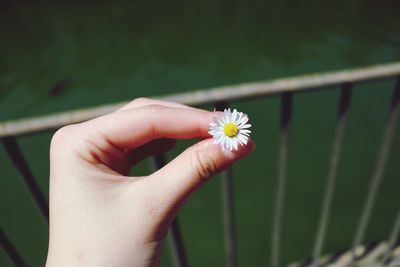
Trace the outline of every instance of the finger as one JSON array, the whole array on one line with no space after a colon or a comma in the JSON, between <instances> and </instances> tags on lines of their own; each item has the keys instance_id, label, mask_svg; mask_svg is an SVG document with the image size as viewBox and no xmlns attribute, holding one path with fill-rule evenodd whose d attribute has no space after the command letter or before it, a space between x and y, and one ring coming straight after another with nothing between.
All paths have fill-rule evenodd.
<instances>
[{"instance_id":1,"label":"finger","mask_svg":"<svg viewBox=\"0 0 400 267\"><path fill-rule=\"evenodd\" d=\"M211 112L200 110L176 108L154 105L148 106L109 114L84 123L85 127L87 127L86 131L80 131L83 139L88 140L90 145L95 145L97 150L101 152L118 149L120 150L136 148L153 140L161 138L182 139L201 137L209 137L208 130L209 124L217 114L216 112Z\"/></svg>"},{"instance_id":2,"label":"finger","mask_svg":"<svg viewBox=\"0 0 400 267\"><path fill-rule=\"evenodd\" d=\"M146 106L153 105L159 105L167 107L171 107L187 109L192 109L199 110L201 109L194 108L180 103L172 102L165 101L141 97L133 100L121 108L117 110L117 112Z\"/></svg>"},{"instance_id":3,"label":"finger","mask_svg":"<svg viewBox=\"0 0 400 267\"><path fill-rule=\"evenodd\" d=\"M176 141L172 139L167 139L163 138L163 139L154 140L144 145L133 150L129 153L129 162L131 166L136 164L140 162L146 158L151 156L155 156L166 152L174 148L176 144Z\"/></svg>"},{"instance_id":4,"label":"finger","mask_svg":"<svg viewBox=\"0 0 400 267\"><path fill-rule=\"evenodd\" d=\"M223 151L219 145L213 143L213 139L206 139L194 145L186 150L172 161L149 177L156 186L162 188L163 199L170 204L170 208L175 210L185 201L188 196L198 188L212 176L250 153L254 150L255 146L254 142L250 139L247 145L238 147L240 149L233 151Z\"/></svg>"}]
</instances>

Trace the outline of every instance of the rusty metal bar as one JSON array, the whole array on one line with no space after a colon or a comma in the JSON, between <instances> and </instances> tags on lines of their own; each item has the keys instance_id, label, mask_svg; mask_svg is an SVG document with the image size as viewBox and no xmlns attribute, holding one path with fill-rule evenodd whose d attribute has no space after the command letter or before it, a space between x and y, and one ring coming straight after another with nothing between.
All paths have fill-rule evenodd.
<instances>
[{"instance_id":1,"label":"rusty metal bar","mask_svg":"<svg viewBox=\"0 0 400 267\"><path fill-rule=\"evenodd\" d=\"M386 249L382 256L381 261L382 263L386 263L389 258L390 258L390 254L395 245L397 241L400 237L400 209L399 209L394 223L393 228L388 241L389 241Z\"/></svg>"},{"instance_id":2,"label":"rusty metal bar","mask_svg":"<svg viewBox=\"0 0 400 267\"><path fill-rule=\"evenodd\" d=\"M392 77L400 74L400 62L390 63L392 64L378 65L355 69L340 71L320 73L273 80L228 86L224 86L159 97L153 98L182 103L189 105L199 105L213 103L221 101L226 101L270 95L286 92L295 92L321 88L329 86L337 86L346 83L355 83ZM0 137L21 135L44 131L52 129L56 129L69 124L76 123L91 119L114 111L127 102L113 104L53 114L34 118L10 121L0 123Z\"/></svg>"},{"instance_id":3,"label":"rusty metal bar","mask_svg":"<svg viewBox=\"0 0 400 267\"><path fill-rule=\"evenodd\" d=\"M187 267L188 263L186 255L185 248L180 229L178 218L176 217L172 222L169 230L168 237L168 242L170 247L170 251L172 259L174 266L179 267ZM152 158L152 167L154 171L155 171L163 167L166 163L166 159L164 154L160 154L162 155L157 155Z\"/></svg>"},{"instance_id":4,"label":"rusty metal bar","mask_svg":"<svg viewBox=\"0 0 400 267\"><path fill-rule=\"evenodd\" d=\"M20 267L25 267L27 266L25 262L14 246L2 230L0 227L0 242L1 246L5 252L9 257L11 259L15 266Z\"/></svg>"},{"instance_id":5,"label":"rusty metal bar","mask_svg":"<svg viewBox=\"0 0 400 267\"><path fill-rule=\"evenodd\" d=\"M337 115L337 123L335 137L333 145L331 160L326 185L318 228L313 253L313 266L317 266L317 261L320 259L325 240L326 231L327 231L332 203L335 187L336 180L339 164L343 138L351 99L352 89L352 85L347 83L342 86Z\"/></svg>"},{"instance_id":6,"label":"rusty metal bar","mask_svg":"<svg viewBox=\"0 0 400 267\"><path fill-rule=\"evenodd\" d=\"M237 249L235 229L235 214L234 203L233 180L233 171L232 167L228 167L222 174L223 203L224 211L223 215L224 219L224 225L225 239L227 266L230 267L237 267Z\"/></svg>"},{"instance_id":7,"label":"rusty metal bar","mask_svg":"<svg viewBox=\"0 0 400 267\"><path fill-rule=\"evenodd\" d=\"M237 267L237 249L235 229L235 214L234 201L233 178L233 170L230 165L222 174L222 188L223 210L224 233L225 241L225 249L227 265L229 267ZM228 102L224 101L216 102L216 110L222 111L226 108L228 108Z\"/></svg>"},{"instance_id":8,"label":"rusty metal bar","mask_svg":"<svg viewBox=\"0 0 400 267\"><path fill-rule=\"evenodd\" d=\"M289 128L292 116L293 96L291 92L282 93L281 100L281 110L280 133L280 139L278 161L277 188L276 186L275 204L273 220L272 239L271 264L272 267L276 267L280 266L281 243L282 237L282 230L284 207L287 173L288 146L289 140Z\"/></svg>"},{"instance_id":9,"label":"rusty metal bar","mask_svg":"<svg viewBox=\"0 0 400 267\"><path fill-rule=\"evenodd\" d=\"M6 137L1 139L2 142L6 150L8 155L23 179L24 182L32 196L42 215L46 222L48 223L49 219L49 213L47 200L40 190L40 188L26 160L23 154L16 141L15 137Z\"/></svg>"},{"instance_id":10,"label":"rusty metal bar","mask_svg":"<svg viewBox=\"0 0 400 267\"><path fill-rule=\"evenodd\" d=\"M389 155L390 150L393 138L395 132L395 128L399 111L400 103L400 77L398 77L389 110L389 115L383 136L382 142L378 156L377 164L375 170L371 179L369 189L362 214L357 231L355 237L353 245L353 257L352 261L354 261L354 257L356 249L363 241L363 240L370 218L375 202L376 197L384 174L386 162Z\"/></svg>"}]
</instances>

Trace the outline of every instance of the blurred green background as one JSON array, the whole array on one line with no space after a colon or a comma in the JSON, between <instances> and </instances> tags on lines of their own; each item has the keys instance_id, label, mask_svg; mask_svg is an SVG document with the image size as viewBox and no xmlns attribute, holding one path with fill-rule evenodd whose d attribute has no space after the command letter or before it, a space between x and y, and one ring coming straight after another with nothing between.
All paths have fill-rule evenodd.
<instances>
[{"instance_id":1,"label":"blurred green background","mask_svg":"<svg viewBox=\"0 0 400 267\"><path fill-rule=\"evenodd\" d=\"M316 72L363 66L400 60L400 2L387 0L293 1L285 0L249 1L161 1L157 0L123 1L16 1L0 0L0 121L122 101L142 96L162 95L221 85L262 80ZM331 150L339 90L328 90L297 94L294 98L294 112L290 148L282 263L308 258L311 254ZM234 166L239 266L268 266L270 258L271 216L275 186L280 98L275 96L249 101L235 102L231 105L249 114L257 147L253 155ZM324 252L336 251L351 245L380 143L394 81L388 80L357 86L354 92L344 144L333 211ZM0 224L31 266L44 266L47 247L47 228L4 150L0 147ZM217 177L199 190L183 208L180 218L189 261L192 266L224 266L224 256L220 181ZM400 171L400 132L397 130L382 185L365 241L387 238L399 205ZM48 193L48 148L52 133L20 137L19 142L44 192ZM149 173L147 161L133 169L134 174ZM0 266L13 266L4 253L0 250ZM191 142L180 142L176 150L168 155L170 159ZM160 266L171 266L167 247Z\"/></svg>"}]
</instances>

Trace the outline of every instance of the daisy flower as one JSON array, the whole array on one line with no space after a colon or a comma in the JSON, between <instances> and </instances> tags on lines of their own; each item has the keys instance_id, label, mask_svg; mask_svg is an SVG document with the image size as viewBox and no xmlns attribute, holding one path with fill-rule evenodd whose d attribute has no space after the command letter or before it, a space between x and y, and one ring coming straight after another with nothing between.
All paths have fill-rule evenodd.
<instances>
[{"instance_id":1,"label":"daisy flower","mask_svg":"<svg viewBox=\"0 0 400 267\"><path fill-rule=\"evenodd\" d=\"M251 124L246 124L249 120L247 116L241 112L238 112L235 108L232 112L231 109L225 109L223 115L214 119L210 124L210 130L208 133L213 136L215 144L220 144L223 150L228 151L237 150L239 145L246 145L249 137Z\"/></svg>"}]
</instances>

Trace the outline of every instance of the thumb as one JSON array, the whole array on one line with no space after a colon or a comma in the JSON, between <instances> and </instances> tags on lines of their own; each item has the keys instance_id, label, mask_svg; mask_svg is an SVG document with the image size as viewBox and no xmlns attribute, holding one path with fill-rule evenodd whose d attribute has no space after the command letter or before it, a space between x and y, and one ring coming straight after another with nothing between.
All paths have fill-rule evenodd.
<instances>
[{"instance_id":1,"label":"thumb","mask_svg":"<svg viewBox=\"0 0 400 267\"><path fill-rule=\"evenodd\" d=\"M168 202L174 205L183 203L190 194L192 193L212 176L226 168L230 165L252 152L255 146L254 142L250 139L247 145L241 146L237 150L231 151L223 151L219 145L213 143L213 139L210 138L202 141L188 148L172 161L162 168L153 174L155 179L163 189L164 197Z\"/></svg>"}]
</instances>

